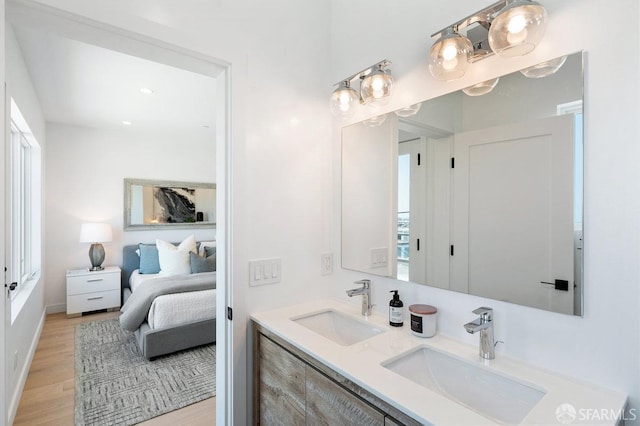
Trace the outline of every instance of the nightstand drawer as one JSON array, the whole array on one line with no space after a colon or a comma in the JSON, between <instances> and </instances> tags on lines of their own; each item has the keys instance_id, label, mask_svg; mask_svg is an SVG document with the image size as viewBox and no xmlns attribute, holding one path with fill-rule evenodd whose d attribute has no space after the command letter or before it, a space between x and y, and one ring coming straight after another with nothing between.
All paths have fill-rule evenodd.
<instances>
[{"instance_id":1,"label":"nightstand drawer","mask_svg":"<svg viewBox=\"0 0 640 426\"><path fill-rule=\"evenodd\" d=\"M111 308L115 308L120 306L120 289L116 290L112 290L87 294L71 295L67 297L67 314L72 314Z\"/></svg>"},{"instance_id":2,"label":"nightstand drawer","mask_svg":"<svg viewBox=\"0 0 640 426\"><path fill-rule=\"evenodd\" d=\"M94 275L71 276L67 277L67 295L76 295L114 290L119 290L121 285L120 280L120 270L114 273L101 273Z\"/></svg>"}]
</instances>

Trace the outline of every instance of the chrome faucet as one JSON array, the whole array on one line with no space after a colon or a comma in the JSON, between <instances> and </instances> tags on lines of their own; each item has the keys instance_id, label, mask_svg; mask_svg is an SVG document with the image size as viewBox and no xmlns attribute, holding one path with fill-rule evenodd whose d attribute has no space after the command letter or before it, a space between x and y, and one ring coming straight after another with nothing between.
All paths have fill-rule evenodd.
<instances>
[{"instance_id":1,"label":"chrome faucet","mask_svg":"<svg viewBox=\"0 0 640 426\"><path fill-rule=\"evenodd\" d=\"M479 353L480 357L484 359L490 360L495 358L495 352L494 348L496 343L494 341L493 314L492 308L482 307L474 310L473 313L481 316L477 319L464 325L466 331L471 334L475 334L476 332L480 332Z\"/></svg>"},{"instance_id":2,"label":"chrome faucet","mask_svg":"<svg viewBox=\"0 0 640 426\"><path fill-rule=\"evenodd\" d=\"M353 283L357 284L361 284L363 286L355 289L347 290L346 292L349 297L356 295L362 295L362 316L370 316L374 305L370 303L371 299L371 294L370 285L371 281L368 279L362 279Z\"/></svg>"}]
</instances>

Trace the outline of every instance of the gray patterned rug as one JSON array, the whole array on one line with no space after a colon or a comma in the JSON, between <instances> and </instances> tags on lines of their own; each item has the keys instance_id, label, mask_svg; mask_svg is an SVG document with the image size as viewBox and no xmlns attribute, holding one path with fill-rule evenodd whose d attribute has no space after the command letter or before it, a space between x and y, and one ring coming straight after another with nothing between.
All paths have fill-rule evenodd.
<instances>
[{"instance_id":1,"label":"gray patterned rug","mask_svg":"<svg viewBox=\"0 0 640 426\"><path fill-rule=\"evenodd\" d=\"M76 325L75 340L75 425L132 425L157 416L215 396L215 360L216 348L214 344L179 352L149 361L142 356L132 333L121 329L118 318Z\"/></svg>"}]
</instances>

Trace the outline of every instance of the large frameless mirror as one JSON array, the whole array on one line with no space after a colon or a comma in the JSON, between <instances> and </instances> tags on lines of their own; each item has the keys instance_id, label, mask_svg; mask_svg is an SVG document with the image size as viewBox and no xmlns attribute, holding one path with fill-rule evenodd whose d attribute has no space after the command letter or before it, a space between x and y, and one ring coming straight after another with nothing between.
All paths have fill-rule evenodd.
<instances>
[{"instance_id":1,"label":"large frameless mirror","mask_svg":"<svg viewBox=\"0 0 640 426\"><path fill-rule=\"evenodd\" d=\"M583 73L583 53L579 52L405 108L380 118L344 127L342 134L342 264L345 268L571 315L582 315Z\"/></svg>"}]
</instances>

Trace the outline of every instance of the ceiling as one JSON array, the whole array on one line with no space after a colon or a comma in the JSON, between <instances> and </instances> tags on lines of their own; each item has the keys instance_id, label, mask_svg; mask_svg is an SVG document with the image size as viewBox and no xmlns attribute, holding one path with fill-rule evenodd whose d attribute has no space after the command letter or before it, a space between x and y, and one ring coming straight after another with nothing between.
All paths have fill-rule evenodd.
<instances>
[{"instance_id":1,"label":"ceiling","mask_svg":"<svg viewBox=\"0 0 640 426\"><path fill-rule=\"evenodd\" d=\"M214 132L216 83L213 77L181 69L37 30L13 25L14 31L47 122L107 129L125 128L135 130L162 132ZM140 88L153 89L153 94L142 94Z\"/></svg>"}]
</instances>

